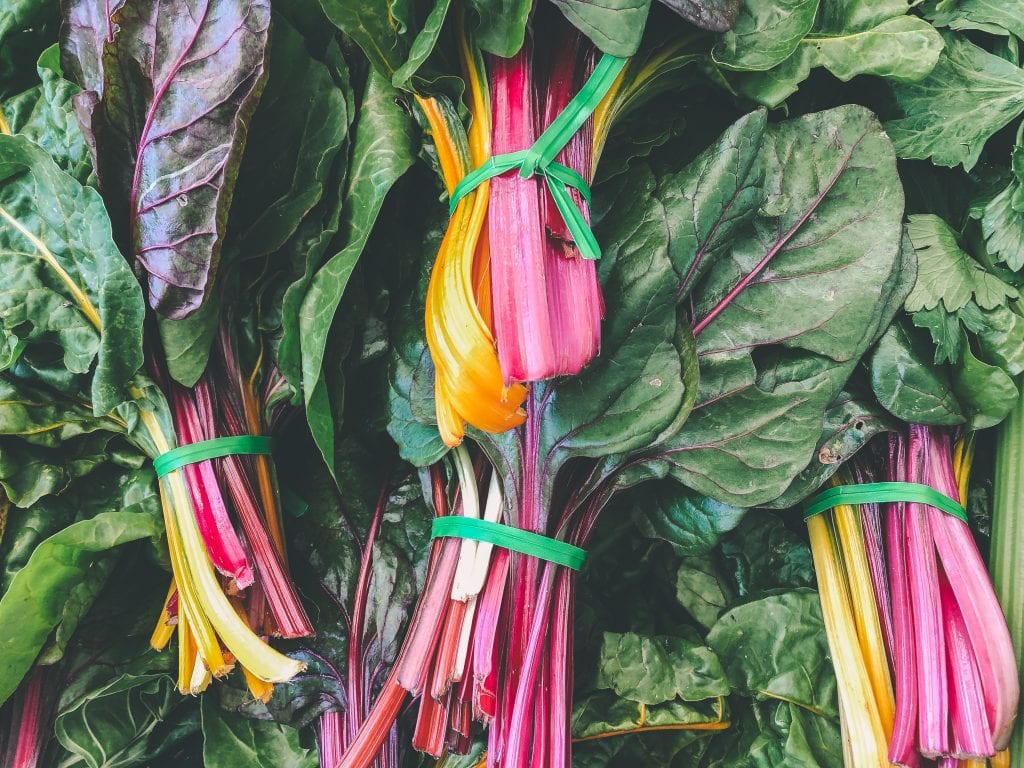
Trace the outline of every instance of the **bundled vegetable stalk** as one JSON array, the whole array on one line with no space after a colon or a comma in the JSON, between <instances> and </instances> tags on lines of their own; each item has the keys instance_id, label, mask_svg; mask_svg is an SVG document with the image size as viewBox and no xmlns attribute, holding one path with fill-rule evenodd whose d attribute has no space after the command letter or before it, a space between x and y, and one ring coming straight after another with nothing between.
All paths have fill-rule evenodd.
<instances>
[{"instance_id":1,"label":"bundled vegetable stalk","mask_svg":"<svg viewBox=\"0 0 1024 768\"><path fill-rule=\"evenodd\" d=\"M225 314L210 362L194 387L186 388L170 380L155 325L209 311L240 155L246 140L247 124L263 90L270 12L268 3L257 1L221 4L195 13L185 7L166 9L160 3L126 2L97 15L89 3L68 3L63 47L65 67L85 90L76 97L77 112L90 139L99 183L122 251L143 280L145 297L154 313L146 322L154 328L145 338L147 367L158 387L149 389L138 412L145 449L154 460L161 487L174 580L153 636L153 647L164 648L175 630L179 637L179 689L195 694L239 661L255 697L268 700L273 682L290 679L302 666L267 646L265 636L302 637L313 630L288 576L279 500L267 436L282 378L260 346L246 363L236 349L237 325Z\"/></svg>"},{"instance_id":2,"label":"bundled vegetable stalk","mask_svg":"<svg viewBox=\"0 0 1024 768\"><path fill-rule=\"evenodd\" d=\"M60 688L53 684L59 680L52 667L36 667L27 678L17 693L4 708L10 715L6 734L0 732L0 767L5 768L42 768L45 764L44 759L51 740L52 723Z\"/></svg>"},{"instance_id":3,"label":"bundled vegetable stalk","mask_svg":"<svg viewBox=\"0 0 1024 768\"><path fill-rule=\"evenodd\" d=\"M966 521L960 499L965 499L973 447L970 438L953 442L947 430L911 425L907 434L892 436L884 466L885 483L838 486L814 499L808 508L808 527L820 584L823 611L837 673L848 766L920 765L922 759L939 760L942 766L993 758L1008 745L1017 710L1019 688L1014 654L1005 620ZM860 466L857 480L872 476L872 468ZM834 505L831 515L818 514Z\"/></svg>"}]
</instances>

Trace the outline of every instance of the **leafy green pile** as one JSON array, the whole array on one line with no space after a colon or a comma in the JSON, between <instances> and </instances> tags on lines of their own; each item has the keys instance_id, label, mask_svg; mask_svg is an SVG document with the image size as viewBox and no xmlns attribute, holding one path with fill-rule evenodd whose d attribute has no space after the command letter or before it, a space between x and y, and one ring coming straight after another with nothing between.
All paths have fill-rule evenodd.
<instances>
[{"instance_id":1,"label":"leafy green pile","mask_svg":"<svg viewBox=\"0 0 1024 768\"><path fill-rule=\"evenodd\" d=\"M123 1L109 4L113 20L96 3L14 0L0 11L0 546L0 755L16 743L19 706L33 667L52 667L61 693L38 732L48 766L315 766L319 718L334 711L359 726L396 662L424 581L437 494L455 495L455 473L435 427L434 372L424 333L425 290L448 221L437 151L413 96L445 98L466 114L457 51L462 24L485 53L509 57L529 41L533 0L350 3L336 0ZM971 512L979 537L987 536L990 433L1018 403L1024 363L1024 3L1019 0L660 0L551 0L602 52L633 58L595 179L591 215L603 255L598 268L606 305L600 356L578 376L534 384L528 425L500 435L467 432L476 458L495 467L510 510L537 503L551 518L596 521L549 530L590 548L574 607L574 766L837 766L843 758L836 690L806 536L795 508L873 437L911 423L979 430ZM291 569L317 636L276 644L307 668L262 704L236 673L193 700L176 692L176 654L148 649L153 617L165 598L170 565L145 413L170 425L170 409L144 368L144 345L158 339L170 378L188 389L216 358L221 319L230 318L241 358L280 369L264 411L277 414L277 473L292 502L286 521ZM145 41L156 27L173 36L194 32L211 53L189 77ZM404 718L393 733L388 766L427 764L407 746L415 718ZM446 768L478 765L487 740L478 737L470 755L443 758ZM189 194L164 199L167 178L190 180Z\"/></svg>"}]
</instances>

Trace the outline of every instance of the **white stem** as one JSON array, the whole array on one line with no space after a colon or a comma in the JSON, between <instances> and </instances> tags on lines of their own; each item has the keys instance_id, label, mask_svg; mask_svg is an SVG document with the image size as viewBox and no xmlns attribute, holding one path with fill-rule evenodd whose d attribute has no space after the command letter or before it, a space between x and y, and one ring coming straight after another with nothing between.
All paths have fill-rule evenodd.
<instances>
[{"instance_id":1,"label":"white stem","mask_svg":"<svg viewBox=\"0 0 1024 768\"><path fill-rule=\"evenodd\" d=\"M461 585L463 589L464 599L477 595L483 590L486 580L494 545L488 542L480 542L477 547L475 559L471 570L465 583ZM497 472L493 472L490 479L484 515L484 519L490 522L499 522L501 515L503 503L503 497Z\"/></svg>"},{"instance_id":2,"label":"white stem","mask_svg":"<svg viewBox=\"0 0 1024 768\"><path fill-rule=\"evenodd\" d=\"M468 599L465 613L461 629L458 648L452 682L459 682L465 668L477 602L475 595Z\"/></svg>"},{"instance_id":3,"label":"white stem","mask_svg":"<svg viewBox=\"0 0 1024 768\"><path fill-rule=\"evenodd\" d=\"M480 518L480 505L475 476L467 448L461 445L453 449L461 494L462 506L462 517ZM461 544L459 558L453 583L451 596L453 600L465 601L467 596L463 587L472 573L477 551L477 542L469 539L463 539Z\"/></svg>"}]
</instances>

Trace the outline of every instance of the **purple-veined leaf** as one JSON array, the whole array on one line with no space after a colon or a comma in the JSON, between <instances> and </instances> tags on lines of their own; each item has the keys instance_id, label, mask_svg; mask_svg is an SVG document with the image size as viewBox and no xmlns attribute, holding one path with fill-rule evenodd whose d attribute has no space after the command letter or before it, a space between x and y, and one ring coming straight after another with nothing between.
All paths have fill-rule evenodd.
<instances>
[{"instance_id":1,"label":"purple-veined leaf","mask_svg":"<svg viewBox=\"0 0 1024 768\"><path fill-rule=\"evenodd\" d=\"M256 105L266 76L264 64L270 18L269 0L134 0L127 2L110 17L115 34L103 47L103 89L89 115L100 183L123 242L148 288L149 304L162 315L174 318L186 317L202 305L214 277L248 121Z\"/></svg>"}]
</instances>

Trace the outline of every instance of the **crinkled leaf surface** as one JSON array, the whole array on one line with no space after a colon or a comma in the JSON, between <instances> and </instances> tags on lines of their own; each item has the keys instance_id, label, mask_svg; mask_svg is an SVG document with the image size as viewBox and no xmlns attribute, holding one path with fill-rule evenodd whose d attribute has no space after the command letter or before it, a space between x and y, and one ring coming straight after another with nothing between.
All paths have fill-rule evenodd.
<instances>
[{"instance_id":1,"label":"crinkled leaf surface","mask_svg":"<svg viewBox=\"0 0 1024 768\"><path fill-rule=\"evenodd\" d=\"M792 54L767 70L740 75L734 78L739 91L770 107L777 106L794 93L815 67L824 67L840 80L847 81L858 75L873 75L903 81L921 80L931 72L943 47L942 37L929 23L914 15L908 15L908 6L902 2L849 2L845 0L824 0L811 30L798 42ZM736 50L725 64L744 71L755 67L728 64L731 59L751 59L757 64L767 41L785 37L789 30L783 23L764 29L764 35L735 40ZM719 48L730 42L727 36Z\"/></svg>"},{"instance_id":2,"label":"crinkled leaf surface","mask_svg":"<svg viewBox=\"0 0 1024 768\"><path fill-rule=\"evenodd\" d=\"M111 16L119 32L104 49L104 89L91 114L91 129L96 141L98 176L111 210L127 212L120 233L139 269L145 274L150 305L163 316L182 318L198 309L212 283L224 237L226 221L249 120L256 105L264 80L264 58L271 15L267 0L186 0L162 0L153 3L129 2Z\"/></svg>"},{"instance_id":3,"label":"crinkled leaf surface","mask_svg":"<svg viewBox=\"0 0 1024 768\"><path fill-rule=\"evenodd\" d=\"M105 88L103 53L105 45L113 40L116 28L110 17L125 4L126 0L108 0L102 3L91 0L62 0L63 22L61 26L61 63L69 78L80 86L83 90L101 94Z\"/></svg>"},{"instance_id":4,"label":"crinkled leaf surface","mask_svg":"<svg viewBox=\"0 0 1024 768\"><path fill-rule=\"evenodd\" d=\"M6 333L28 343L56 343L62 351L64 368L72 374L92 373L91 388L92 408L96 414L105 414L124 400L125 388L142 363L142 323L144 307L137 282L111 238L110 222L100 196L92 188L84 187L61 170L41 148L22 136L1 136L0 141L0 249L6 266L0 274L0 318Z\"/></svg>"},{"instance_id":5,"label":"crinkled leaf surface","mask_svg":"<svg viewBox=\"0 0 1024 768\"><path fill-rule=\"evenodd\" d=\"M980 48L961 35L944 33L945 46L936 66L929 76L919 82L893 84L893 92L904 117L887 122L885 126L900 158L929 158L938 165L953 166L960 164L968 171L974 167L987 140L1024 111L1024 71L1013 64Z\"/></svg>"},{"instance_id":6,"label":"crinkled leaf surface","mask_svg":"<svg viewBox=\"0 0 1024 768\"><path fill-rule=\"evenodd\" d=\"M634 504L637 527L645 536L669 542L678 553L686 555L703 554L717 544L721 536L738 525L745 512L742 508L734 507L694 493L670 481L659 481L646 486L636 494Z\"/></svg>"},{"instance_id":7,"label":"crinkled leaf surface","mask_svg":"<svg viewBox=\"0 0 1024 768\"><path fill-rule=\"evenodd\" d=\"M953 312L962 309L972 297L982 309L991 309L1004 304L1010 298L1017 298L1019 292L988 271L959 247L955 234L944 220L932 214L917 214L909 217L907 230L914 247L918 263L917 281L906 301L905 308L910 312L936 308L940 301L947 312Z\"/></svg>"},{"instance_id":8,"label":"crinkled leaf surface","mask_svg":"<svg viewBox=\"0 0 1024 768\"><path fill-rule=\"evenodd\" d=\"M709 648L678 637L661 636L647 637L632 633L615 633L605 632L600 653L601 659L597 683L599 687L610 688L620 697L643 704L654 705L679 698L685 701L697 701L729 694L729 688L719 660Z\"/></svg>"},{"instance_id":9,"label":"crinkled leaf surface","mask_svg":"<svg viewBox=\"0 0 1024 768\"><path fill-rule=\"evenodd\" d=\"M56 45L50 47L42 55L36 68L41 83L2 104L2 112L12 133L23 134L42 147L61 168L82 184L86 184L92 174L92 162L89 150L74 113L73 98L79 91L78 87L61 76Z\"/></svg>"},{"instance_id":10,"label":"crinkled leaf surface","mask_svg":"<svg viewBox=\"0 0 1024 768\"><path fill-rule=\"evenodd\" d=\"M777 699L797 705L815 714L837 717L836 682L829 655L817 593L811 590L796 590L766 597L734 608L722 616L708 634L707 642L722 661L731 683L741 690L762 697Z\"/></svg>"},{"instance_id":11,"label":"crinkled leaf surface","mask_svg":"<svg viewBox=\"0 0 1024 768\"><path fill-rule=\"evenodd\" d=\"M724 35L713 51L714 60L723 67L744 71L761 71L770 69L781 63L795 51L800 42L811 30L818 7L819 0L745 0L733 28Z\"/></svg>"},{"instance_id":12,"label":"crinkled leaf surface","mask_svg":"<svg viewBox=\"0 0 1024 768\"><path fill-rule=\"evenodd\" d=\"M849 106L798 118L767 130L760 156L765 196L751 227L737 231L726 252L691 289L697 318L713 317L697 338L701 377L695 408L681 430L651 456L681 482L708 496L743 507L768 501L780 494L813 457L824 412L868 346L887 323L909 287L900 281L902 195L891 145L872 114L861 107ZM720 312L724 297L735 296Z\"/></svg>"}]
</instances>

